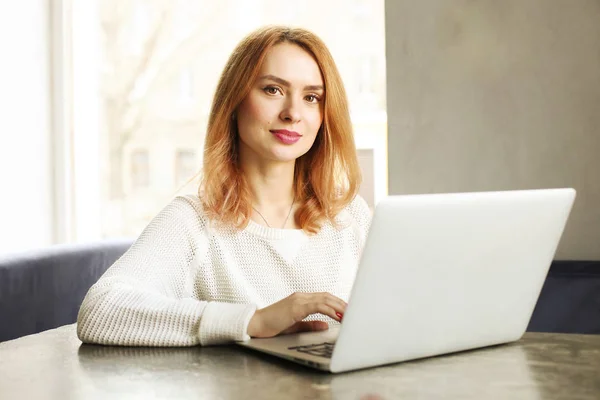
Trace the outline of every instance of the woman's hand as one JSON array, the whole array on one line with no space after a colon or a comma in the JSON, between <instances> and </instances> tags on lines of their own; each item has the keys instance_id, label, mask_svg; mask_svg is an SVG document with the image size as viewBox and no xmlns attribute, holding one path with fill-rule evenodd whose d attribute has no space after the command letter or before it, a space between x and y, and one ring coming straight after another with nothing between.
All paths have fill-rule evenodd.
<instances>
[{"instance_id":1,"label":"woman's hand","mask_svg":"<svg viewBox=\"0 0 600 400\"><path fill-rule=\"evenodd\" d=\"M341 322L347 303L335 296L329 293L293 293L293 294L267 307L256 311L249 323L247 333L252 337L266 338L275 336L279 334L284 334L308 331L318 331L328 329L328 324L324 321L303 321L303 319L312 314L319 313Z\"/></svg>"}]
</instances>

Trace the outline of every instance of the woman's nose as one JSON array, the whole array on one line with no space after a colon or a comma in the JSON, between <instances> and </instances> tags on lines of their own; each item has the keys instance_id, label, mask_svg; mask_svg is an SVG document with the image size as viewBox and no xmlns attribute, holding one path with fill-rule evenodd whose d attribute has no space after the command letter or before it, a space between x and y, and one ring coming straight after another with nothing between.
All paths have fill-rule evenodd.
<instances>
[{"instance_id":1,"label":"woman's nose","mask_svg":"<svg viewBox=\"0 0 600 400\"><path fill-rule=\"evenodd\" d=\"M301 120L301 114L297 102L292 99L288 99L285 103L284 107L280 114L280 118L285 121L295 123Z\"/></svg>"}]
</instances>

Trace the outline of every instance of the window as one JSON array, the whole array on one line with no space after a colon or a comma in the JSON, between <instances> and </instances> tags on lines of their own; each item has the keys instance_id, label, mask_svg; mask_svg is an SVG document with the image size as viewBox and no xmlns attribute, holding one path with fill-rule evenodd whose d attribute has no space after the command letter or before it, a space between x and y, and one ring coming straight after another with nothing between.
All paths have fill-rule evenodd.
<instances>
[{"instance_id":1,"label":"window","mask_svg":"<svg viewBox=\"0 0 600 400\"><path fill-rule=\"evenodd\" d=\"M136 189L147 188L150 183L149 158L148 150L136 150L131 153L131 188Z\"/></svg>"},{"instance_id":2,"label":"window","mask_svg":"<svg viewBox=\"0 0 600 400\"><path fill-rule=\"evenodd\" d=\"M194 70L190 67L182 68L178 75L177 80L177 95L178 100L182 105L191 104L193 101L195 96L194 89Z\"/></svg>"},{"instance_id":3,"label":"window","mask_svg":"<svg viewBox=\"0 0 600 400\"><path fill-rule=\"evenodd\" d=\"M98 143L93 157L82 153L93 151L91 145L84 148L74 144L76 170L97 170L98 181L86 176L86 186L78 183L73 188L75 202L82 197L77 191L96 186L97 200L77 203L75 220L84 215L100 215L96 237L138 234L145 224L177 194L181 187L199 172L202 162L202 146L213 94L222 69L233 48L245 34L260 26L277 23L304 27L313 31L324 40L333 54L347 89L354 128L364 173L373 179L366 180L362 190L371 205L387 192L387 154L386 150L387 120L385 109L385 65L384 0L371 0L282 2L278 0L221 0L217 2L186 0L94 0L79 2L71 0L73 56L72 86L87 88L74 93L75 115L86 115L85 110L101 110L91 119L80 117L73 131L82 143ZM188 186L184 190L195 192L194 187ZM96 163L94 169L85 163ZM88 228L87 238L93 236Z\"/></svg>"},{"instance_id":4,"label":"window","mask_svg":"<svg viewBox=\"0 0 600 400\"><path fill-rule=\"evenodd\" d=\"M375 178L374 169L374 151L371 149L358 149L358 159L361 169L363 181L360 190L360 194L365 200L372 210L374 208L375 198L375 189L374 182Z\"/></svg>"},{"instance_id":5,"label":"window","mask_svg":"<svg viewBox=\"0 0 600 400\"><path fill-rule=\"evenodd\" d=\"M191 150L178 150L176 154L175 163L175 183L178 187L185 184L199 171L199 167L197 164L196 155L195 151Z\"/></svg>"}]
</instances>

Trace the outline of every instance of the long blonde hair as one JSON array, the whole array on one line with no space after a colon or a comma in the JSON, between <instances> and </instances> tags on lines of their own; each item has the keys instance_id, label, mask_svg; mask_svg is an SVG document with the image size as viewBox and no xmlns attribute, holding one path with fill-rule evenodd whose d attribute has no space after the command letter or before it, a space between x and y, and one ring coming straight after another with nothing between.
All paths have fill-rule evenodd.
<instances>
[{"instance_id":1,"label":"long blonde hair","mask_svg":"<svg viewBox=\"0 0 600 400\"><path fill-rule=\"evenodd\" d=\"M294 216L296 224L309 233L317 233L325 220L335 223L334 217L355 198L361 182L361 175L357 157L347 99L343 83L332 56L323 42L315 34L303 29L278 26L267 26L252 32L240 42L231 55L220 77L213 100L205 140L202 177L199 192L207 217L212 220L233 225L242 229L248 224L252 210L251 196L248 185L238 163L238 137L236 124L232 117L235 111L254 85L267 52L274 46L283 42L297 45L312 55L320 69L324 83L323 121L313 145L308 152L296 160L294 189L296 201L299 205Z\"/></svg>"}]
</instances>

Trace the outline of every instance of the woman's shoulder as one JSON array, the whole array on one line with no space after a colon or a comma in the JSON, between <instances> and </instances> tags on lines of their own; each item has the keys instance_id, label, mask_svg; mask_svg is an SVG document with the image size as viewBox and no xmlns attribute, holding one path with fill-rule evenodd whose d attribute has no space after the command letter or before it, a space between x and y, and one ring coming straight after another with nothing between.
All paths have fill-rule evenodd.
<instances>
[{"instance_id":1,"label":"woman's shoulder","mask_svg":"<svg viewBox=\"0 0 600 400\"><path fill-rule=\"evenodd\" d=\"M346 210L355 218L364 218L366 217L370 219L371 214L371 210L369 206L363 197L358 193L351 202L346 206Z\"/></svg>"},{"instance_id":2,"label":"woman's shoulder","mask_svg":"<svg viewBox=\"0 0 600 400\"><path fill-rule=\"evenodd\" d=\"M342 229L350 225L358 226L363 233L368 232L371 220L372 213L370 208L364 198L358 194L357 194L336 217L336 221Z\"/></svg>"},{"instance_id":3,"label":"woman's shoulder","mask_svg":"<svg viewBox=\"0 0 600 400\"><path fill-rule=\"evenodd\" d=\"M177 196L173 198L172 203L180 206L191 211L192 210L198 212L203 212L203 208L201 199L198 194L183 194Z\"/></svg>"},{"instance_id":4,"label":"woman's shoulder","mask_svg":"<svg viewBox=\"0 0 600 400\"><path fill-rule=\"evenodd\" d=\"M179 195L175 197L165 206L161 212L161 214L165 215L185 223L196 222L203 226L206 224L206 218L201 198L196 194L187 194L183 195Z\"/></svg>"}]
</instances>

